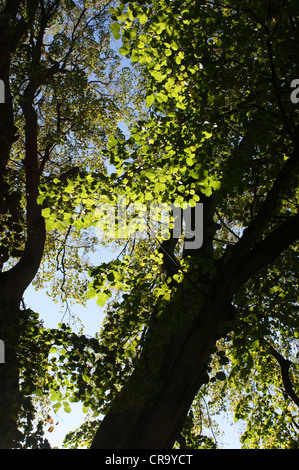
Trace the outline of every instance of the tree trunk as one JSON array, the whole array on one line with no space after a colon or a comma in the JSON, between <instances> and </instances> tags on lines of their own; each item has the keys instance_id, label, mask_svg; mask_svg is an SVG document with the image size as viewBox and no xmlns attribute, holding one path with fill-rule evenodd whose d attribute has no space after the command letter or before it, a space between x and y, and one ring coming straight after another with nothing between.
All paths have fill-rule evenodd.
<instances>
[{"instance_id":1,"label":"tree trunk","mask_svg":"<svg viewBox=\"0 0 299 470\"><path fill-rule=\"evenodd\" d=\"M41 208L37 203L38 190L40 182L40 174L38 162L37 139L37 117L33 105L35 83L29 82L23 106L25 121L25 146L26 154L24 163L26 174L26 203L27 236L23 254L14 267L4 272L0 272L0 339L4 342L5 352L5 363L0 365L0 448L5 449L12 448L18 435L17 425L18 419L18 410L19 370L17 352L19 342L20 326L19 308L24 292L31 283L37 272L43 255L46 233L44 220L41 213ZM28 28L28 24L20 20L13 35L8 36L0 25L0 78L5 82L5 103L0 105L0 185L5 183L7 167L12 146L15 139L16 129L14 125L12 102L9 83L9 55L16 45L18 40ZM13 2L7 2L5 10L9 10ZM37 4L36 0L34 4L36 10ZM5 209L9 212L9 206Z\"/></svg>"},{"instance_id":2,"label":"tree trunk","mask_svg":"<svg viewBox=\"0 0 299 470\"><path fill-rule=\"evenodd\" d=\"M19 369L17 350L19 345L20 327L20 312L19 307L25 290L29 286L37 272L42 258L45 239L45 231L44 222L39 209L32 212L30 217L31 221L28 225L28 233L25 248L23 255L19 261L13 268L6 272L0 273L0 339L4 342L5 348L5 363L0 365L0 449L8 449L14 447L14 442L18 436L18 415Z\"/></svg>"},{"instance_id":3,"label":"tree trunk","mask_svg":"<svg viewBox=\"0 0 299 470\"><path fill-rule=\"evenodd\" d=\"M19 370L17 352L19 343L20 325L20 312L19 308L24 292L32 281L38 270L43 254L46 233L45 228L44 220L41 215L41 210L36 207L30 212L28 220L28 230L27 239L23 255L19 261L13 268L6 272L0 273L0 339L4 342L5 348L5 363L0 365L0 448L4 449L11 448L18 434L17 428L18 414L18 407L17 402L19 387Z\"/></svg>"},{"instance_id":4,"label":"tree trunk","mask_svg":"<svg viewBox=\"0 0 299 470\"><path fill-rule=\"evenodd\" d=\"M189 409L195 396L199 389L208 379L206 368L211 351L220 335L224 324L229 319L230 305L230 290L224 286L215 292L213 288L203 301L203 296L193 288L185 292L182 298L182 291L176 295L174 300L152 326L152 331L148 334L140 362L127 383L114 402L110 412L106 415L99 428L92 443L91 449L168 449L172 448L180 432ZM170 322L170 317L173 324L176 324L176 331L167 331L167 326ZM161 337L161 331L164 343L160 350L158 342ZM157 344L155 358L152 357L155 343ZM180 321L182 314L186 321ZM180 295L181 303L177 302Z\"/></svg>"},{"instance_id":5,"label":"tree trunk","mask_svg":"<svg viewBox=\"0 0 299 470\"><path fill-rule=\"evenodd\" d=\"M14 446L14 442L18 436L17 423L18 406L17 402L19 386L19 378L17 354L17 348L19 336L19 330L18 326L19 322L18 307L13 303L9 304L3 300L0 304L0 339L4 342L5 350L5 363L0 364L0 449L10 449Z\"/></svg>"}]
</instances>

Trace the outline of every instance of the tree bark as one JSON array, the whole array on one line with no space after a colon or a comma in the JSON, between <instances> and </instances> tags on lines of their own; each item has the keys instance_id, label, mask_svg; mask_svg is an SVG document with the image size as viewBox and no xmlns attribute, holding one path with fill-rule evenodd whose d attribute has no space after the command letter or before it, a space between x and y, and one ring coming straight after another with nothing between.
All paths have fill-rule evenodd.
<instances>
[{"instance_id":1,"label":"tree bark","mask_svg":"<svg viewBox=\"0 0 299 470\"><path fill-rule=\"evenodd\" d=\"M37 118L33 108L34 88L30 82L23 107L25 122L25 144L26 154L25 161L26 183L26 196L27 206L26 210L27 230L27 237L23 254L14 267L0 274L0 338L5 344L5 363L0 365L0 449L12 449L19 434L18 427L18 414L19 370L17 350L19 342L20 328L19 307L25 290L29 286L36 274L42 259L46 234L44 220L41 214L41 210L36 201L40 180L40 174L38 166L37 137ZM8 1L0 17L0 77L5 85L5 103L0 105L0 184L4 183L11 150L16 137L16 129L14 125L13 108L9 82L10 62L10 54L15 51L19 41L26 32L36 12L39 1L35 0L31 2L30 17L28 23L22 19L16 23L14 29L11 25L9 33L5 30L9 21L14 24L20 2L16 1Z\"/></svg>"},{"instance_id":2,"label":"tree bark","mask_svg":"<svg viewBox=\"0 0 299 470\"><path fill-rule=\"evenodd\" d=\"M128 383L121 392L110 412L106 415L95 436L91 448L135 449L139 448L150 449L171 449L180 432L186 416L194 398L199 389L208 379L206 368L212 348L215 344L217 338L221 335L222 327L229 318L231 294L229 287L223 283L222 287L217 282L203 301L200 293L194 291L192 296L190 290L179 306L178 297L169 307L168 311L163 313L165 319L156 322L155 329L147 339L148 344L143 349L143 359L132 375ZM188 312L193 310L194 304L197 311L196 315L192 312L189 321L179 323L175 331L168 335L161 352L156 354L155 371L152 370L152 356L154 344L160 331L165 331L165 337L170 317L179 316L183 311L188 319ZM183 302L189 297L192 301ZM177 308L178 312L174 313L173 308ZM141 385L145 382L146 386Z\"/></svg>"},{"instance_id":3,"label":"tree bark","mask_svg":"<svg viewBox=\"0 0 299 470\"><path fill-rule=\"evenodd\" d=\"M19 336L19 310L15 304L6 302L0 299L0 336L5 346L5 363L0 365L0 420L1 424L0 429L0 449L13 449L14 443L18 436L18 429L17 422L18 408L19 374L18 369L17 348Z\"/></svg>"},{"instance_id":4,"label":"tree bark","mask_svg":"<svg viewBox=\"0 0 299 470\"><path fill-rule=\"evenodd\" d=\"M106 415L96 434L91 449L107 448L122 449L170 449L179 435L189 409L198 390L208 379L206 368L212 348L220 335L224 324L229 319L232 294L226 273L210 278L202 273L198 267L211 257L213 235L216 229L213 219L215 207L215 197L204 198L203 236L206 242L197 250L185 250L185 254L193 257L194 267L185 278L184 282L178 286L171 300L165 305L160 305L159 310L160 315L153 316L145 341L140 361L129 380L112 405L111 411Z\"/></svg>"},{"instance_id":5,"label":"tree bark","mask_svg":"<svg viewBox=\"0 0 299 470\"><path fill-rule=\"evenodd\" d=\"M289 374L289 370L292 363L288 360L286 359L277 351L270 345L269 347L269 351L272 356L276 359L280 367L281 374L283 386L286 393L292 400L296 405L298 408L299 406L299 397L295 392L293 388L292 382Z\"/></svg>"}]
</instances>

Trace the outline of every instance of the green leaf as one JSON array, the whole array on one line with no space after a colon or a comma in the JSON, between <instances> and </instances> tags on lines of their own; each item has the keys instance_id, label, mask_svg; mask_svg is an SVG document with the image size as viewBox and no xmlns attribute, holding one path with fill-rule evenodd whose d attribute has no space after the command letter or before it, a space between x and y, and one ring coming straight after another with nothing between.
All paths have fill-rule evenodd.
<instances>
[{"instance_id":1,"label":"green leaf","mask_svg":"<svg viewBox=\"0 0 299 470\"><path fill-rule=\"evenodd\" d=\"M104 306L109 298L111 297L111 293L108 294L104 292L98 296L97 299L97 303L100 307L104 307Z\"/></svg>"},{"instance_id":2,"label":"green leaf","mask_svg":"<svg viewBox=\"0 0 299 470\"><path fill-rule=\"evenodd\" d=\"M108 139L107 149L108 148L110 150L116 145L118 141L117 140L114 135L110 135Z\"/></svg>"},{"instance_id":3,"label":"green leaf","mask_svg":"<svg viewBox=\"0 0 299 470\"><path fill-rule=\"evenodd\" d=\"M57 392L55 391L51 391L50 398L51 401L57 401L59 398L59 396Z\"/></svg>"},{"instance_id":4,"label":"green leaf","mask_svg":"<svg viewBox=\"0 0 299 470\"><path fill-rule=\"evenodd\" d=\"M51 212L50 208L46 208L42 210L42 214L45 219L49 218L51 214Z\"/></svg>"},{"instance_id":5,"label":"green leaf","mask_svg":"<svg viewBox=\"0 0 299 470\"><path fill-rule=\"evenodd\" d=\"M62 404L63 403L59 402L53 405L53 407L54 411L56 412L61 408Z\"/></svg>"},{"instance_id":6,"label":"green leaf","mask_svg":"<svg viewBox=\"0 0 299 470\"><path fill-rule=\"evenodd\" d=\"M89 376L85 374L84 373L82 377L83 379L86 383L90 383L91 381Z\"/></svg>"},{"instance_id":7,"label":"green leaf","mask_svg":"<svg viewBox=\"0 0 299 470\"><path fill-rule=\"evenodd\" d=\"M107 276L107 278L110 282L114 281L114 277L115 278L113 271L111 274L110 272Z\"/></svg>"},{"instance_id":8,"label":"green leaf","mask_svg":"<svg viewBox=\"0 0 299 470\"><path fill-rule=\"evenodd\" d=\"M37 198L37 203L40 205L42 205L45 199L46 199L46 195L44 194L40 194Z\"/></svg>"},{"instance_id":9,"label":"green leaf","mask_svg":"<svg viewBox=\"0 0 299 470\"><path fill-rule=\"evenodd\" d=\"M149 95L146 98L146 106L149 107L152 105L155 100L155 95L153 94Z\"/></svg>"},{"instance_id":10,"label":"green leaf","mask_svg":"<svg viewBox=\"0 0 299 470\"><path fill-rule=\"evenodd\" d=\"M143 25L147 22L148 18L149 17L145 14L140 14L142 15L138 15L138 19L139 19L141 25Z\"/></svg>"},{"instance_id":11,"label":"green leaf","mask_svg":"<svg viewBox=\"0 0 299 470\"><path fill-rule=\"evenodd\" d=\"M114 37L116 40L120 39L121 35L120 34L120 24L116 22L112 24L111 23L110 28L111 30L114 36Z\"/></svg>"},{"instance_id":12,"label":"green leaf","mask_svg":"<svg viewBox=\"0 0 299 470\"><path fill-rule=\"evenodd\" d=\"M217 380L221 381L225 381L227 377L226 376L224 372L220 371L221 372L217 372L216 377Z\"/></svg>"},{"instance_id":13,"label":"green leaf","mask_svg":"<svg viewBox=\"0 0 299 470\"><path fill-rule=\"evenodd\" d=\"M213 134L206 131L203 132L203 136L204 136L202 140L207 140L211 138Z\"/></svg>"},{"instance_id":14,"label":"green leaf","mask_svg":"<svg viewBox=\"0 0 299 470\"><path fill-rule=\"evenodd\" d=\"M124 55L128 55L130 51L129 46L128 44L124 44L119 50L119 54Z\"/></svg>"},{"instance_id":15,"label":"green leaf","mask_svg":"<svg viewBox=\"0 0 299 470\"><path fill-rule=\"evenodd\" d=\"M67 402L63 402L63 407L65 412L67 413L71 413L71 408Z\"/></svg>"}]
</instances>

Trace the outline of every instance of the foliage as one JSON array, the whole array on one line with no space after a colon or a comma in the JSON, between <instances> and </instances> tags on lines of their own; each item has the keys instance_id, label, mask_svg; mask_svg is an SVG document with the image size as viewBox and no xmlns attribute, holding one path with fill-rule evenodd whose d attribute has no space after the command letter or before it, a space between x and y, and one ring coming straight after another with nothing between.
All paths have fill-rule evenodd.
<instances>
[{"instance_id":1,"label":"foliage","mask_svg":"<svg viewBox=\"0 0 299 470\"><path fill-rule=\"evenodd\" d=\"M201 329L202 368L196 370L196 352L185 359L186 369L194 370L202 379L194 393L194 400L181 432L174 440L176 447L215 448L215 439L207 437L206 430L211 426L210 415L227 411L246 424L241 439L244 448L298 448L298 412L294 390L298 390L298 365L287 363L290 353L290 341L298 335L298 109L290 100L290 84L298 71L298 19L294 0L266 2L241 1L203 2L161 0L128 2L124 0L111 11L111 30L116 40L122 39L120 53L138 65L142 89L146 85L146 113L139 102L126 116L135 117L127 139L116 130L116 121L123 118L123 108L116 109L113 101L95 93L88 73L98 75L100 83L107 73L97 61L98 42L93 43L98 24L89 32L89 20L78 33L79 40L74 47L69 36L77 31L62 28L62 16L66 14L70 27L75 25L73 3L54 18L50 33L55 38L49 47L49 58L41 61L38 76L45 77L45 95L36 98L41 130L39 140L46 165L38 199L49 235L44 268L38 282L49 272L53 252L64 276L70 266L64 262L66 255L77 275L88 271L90 282L78 286L71 279L68 290L80 299L96 298L101 307L106 306L106 318L99 335L92 339L73 334L66 326L50 333L39 324L26 322L32 333L27 337L34 356L30 363L23 359L22 392L27 401L29 394L52 401L54 412L62 406L68 412L72 402L81 401L88 416L82 428L66 437L66 446L91 445L102 414L109 418L111 410L126 411L130 407L154 407L182 363L181 355ZM182 209L204 203L204 244L199 250L186 249L187 233L174 242L171 219L169 235L158 233L151 239L147 224L143 222L143 236L114 240L120 229L122 220L119 213L113 226L105 215L116 207L120 197L125 197L132 229L138 220L138 207L149 211L151 203L170 205L174 203ZM83 253L78 248L83 239L84 249L93 243L94 229L104 231L104 243L117 243L122 253L113 261L96 266L79 264ZM15 209L14 233L21 227L24 192L16 181L18 198L3 215L5 230L11 230L9 213ZM22 76L32 69L33 60L25 60L32 41L27 40L14 66L20 73L15 83L15 93L22 88ZM80 64L71 73L66 66L62 82L43 70L69 59L70 55ZM292 389L286 387L283 372L286 362ZM21 138L14 146L14 155L22 155L22 142ZM32 433L32 425L24 421L24 435ZM42 433L38 426L37 436L32 445L40 445ZM3 194L7 201L13 197L7 185ZM19 250L23 239L17 236L14 249ZM122 104L122 94L117 91L113 97ZM204 406L204 397L209 396L209 406ZM104 161L108 162L112 171L105 169ZM0 251L5 260L9 251ZM64 177L61 169L72 172ZM12 166L8 178L14 175Z\"/></svg>"},{"instance_id":2,"label":"foliage","mask_svg":"<svg viewBox=\"0 0 299 470\"><path fill-rule=\"evenodd\" d=\"M54 417L60 408L70 414L72 404L81 401L85 413L85 402L91 399L92 389L91 385L93 372L99 355L99 345L96 339L73 333L70 327L60 323L57 329L46 329L38 319L39 315L30 310L22 310L22 321L20 327L22 334L18 355L19 359L20 387L18 401L20 408L19 424L20 428L19 438L15 445L22 448L39 448L42 442L45 429L53 431ZM95 417L98 411L94 406L93 411Z\"/></svg>"},{"instance_id":3,"label":"foliage","mask_svg":"<svg viewBox=\"0 0 299 470\"><path fill-rule=\"evenodd\" d=\"M110 135L122 136L122 126L130 123L141 110L140 99L143 92L137 86L138 69L128 69L112 46L108 9L115 3L111 1L73 1L65 0L12 2L8 0L0 7L1 48L0 53L0 76L5 85L5 103L0 105L0 283L1 319L0 336L5 340L8 362L17 349L18 317L10 339L6 332L9 315L3 306L9 303L12 310L19 304L26 288L32 281L36 288L47 287L49 294L56 300L84 303L84 295L88 281L88 252L96 249L97 239L91 230L80 231L70 224L62 231L55 230L48 226L45 237L44 220L40 215L41 209L37 204L39 184L50 184L54 181L68 182L72 180L79 170L86 175L89 170L107 175L108 171L103 152ZM1 378L1 387L13 402L12 408L19 405L16 401L16 390L6 390L7 384L17 382L5 376L11 372L3 368ZM21 415L28 413L25 434L32 430L33 406L23 407ZM38 354L31 359L42 379L45 373L46 359L40 362ZM27 340L33 343L42 339L36 334ZM38 379L34 376L27 385L31 389ZM14 421L17 413L11 412L12 420L1 417L6 422ZM4 440L10 432L3 425ZM26 361L27 373L31 377L31 367ZM36 440L42 435L39 423ZM70 195L64 201L66 212ZM2 409L10 410L6 403ZM25 444L38 445L36 441ZM0 437L0 445L6 446ZM43 398L40 390L38 397Z\"/></svg>"},{"instance_id":4,"label":"foliage","mask_svg":"<svg viewBox=\"0 0 299 470\"><path fill-rule=\"evenodd\" d=\"M26 139L25 134L25 118L22 107L31 88L35 90L33 106L38 119L38 138L39 166L42 183L51 182L57 178L66 181L76 173L76 169L108 173L103 152L109 135L121 136L120 122L129 125L139 108L136 87L136 71L123 66L119 55L111 48L108 9L112 2L79 2L50 2L38 7L34 24L28 34L23 37L11 59L11 91L14 101L14 125L18 135L11 151L10 158L1 182L1 262L6 270L20 259L25 247L26 234L24 213L26 206L26 197L24 188ZM35 281L36 288L44 287L48 283L50 272L54 287L53 294L56 299L60 297L56 286L63 284L66 297L78 298L74 284L75 273L82 268L82 248L89 250L91 245L95 246L96 240L92 235L72 230L69 225L63 233L54 233L49 226L44 259L45 263ZM65 253L67 240L72 247L69 253ZM65 259L72 259L65 270L63 263ZM57 262L53 268L53 256ZM24 14L25 8L18 13ZM132 88L127 86L129 80Z\"/></svg>"},{"instance_id":5,"label":"foliage","mask_svg":"<svg viewBox=\"0 0 299 470\"><path fill-rule=\"evenodd\" d=\"M119 52L144 65L149 80L146 102L150 109L150 118L135 125L126 144L113 138L108 145L111 160L118 170L117 188L120 192L122 180L130 190L130 198L145 204L152 201L172 203L197 202L214 194L217 206L213 221L221 222L213 242L214 259L225 263L232 249L260 212L281 166L290 158L298 130L298 114L289 98L289 85L295 73L296 41L298 26L294 17L295 2L287 2L268 11L263 6L244 2L234 8L229 1L217 6L213 1L204 3L158 1L154 2L125 2L113 12L115 21L112 30L117 38L122 33L123 46ZM234 296L233 304L236 315L232 334L227 338L216 363L210 366L210 385L206 386L205 393L215 394L215 401L229 400L236 417L249 423L242 439L244 447L276 447L291 448L295 446L297 412L283 389L280 372L268 349L268 343L288 356L288 344L298 330L297 299L297 251L294 245L284 255L253 277ZM254 238L255 245L298 211L297 171L282 188L277 205L265 218L267 224ZM115 330L119 328L121 319L126 318L123 306L131 317L136 307L135 321L127 323L136 327L143 303L133 292L123 302L114 306ZM95 281L92 287L98 289L103 278L101 270L94 270ZM132 329L131 342L142 337L140 331ZM133 262L131 256L122 271L130 273L130 266ZM103 338L111 336L113 328L111 324ZM204 259L206 272L214 275ZM146 293L146 284L138 292ZM186 275L191 272L187 262ZM156 302L150 301L154 312ZM294 387L297 380L294 369ZM152 283L157 280L153 272ZM109 296L112 290L105 288ZM172 287L170 296L175 295Z\"/></svg>"}]
</instances>

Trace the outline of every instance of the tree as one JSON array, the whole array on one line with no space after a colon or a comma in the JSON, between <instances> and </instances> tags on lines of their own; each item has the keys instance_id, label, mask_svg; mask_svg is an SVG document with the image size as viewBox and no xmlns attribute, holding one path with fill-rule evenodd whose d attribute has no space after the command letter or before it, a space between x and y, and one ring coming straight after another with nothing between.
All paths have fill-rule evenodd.
<instances>
[{"instance_id":1,"label":"tree","mask_svg":"<svg viewBox=\"0 0 299 470\"><path fill-rule=\"evenodd\" d=\"M109 353L114 352L114 380L117 385L124 340L119 347L119 322L127 316L126 325L134 325L124 338L136 343L130 373L116 392L110 407L93 440L92 448L171 448L177 440L195 396L210 378L228 381L227 388L243 390L249 376L255 385L255 400L237 398L236 417L254 418L244 436L245 446L269 439L261 436L275 419L280 421L278 434L284 428L285 446L295 446L297 410L292 413L285 388L281 399L282 378L269 380L269 367L275 367L270 354L279 359L278 350L287 354L289 342L298 328L298 306L294 290L297 284L298 196L298 110L290 98L290 84L298 72L296 42L298 27L294 2L202 2L166 1L123 3L115 12L114 19L121 23L123 39L121 52L144 65L149 78L147 103L151 108L150 118L136 126L129 139L136 146L130 154L131 161L126 165L127 154L121 141L112 147L113 162L123 168L125 183L141 202L203 202L203 245L198 249L181 249L172 236L159 244L164 274L160 278L147 276L147 267L140 271L139 277L120 305L111 305L109 329L105 330L104 339L115 333L115 343L111 339ZM216 342L220 338L223 344L218 354L224 364L227 350L231 353L230 376L220 370L217 374L209 364ZM262 430L256 420L264 410L273 411ZM102 270L94 271L96 291L103 278ZM272 447L279 445L272 435ZM156 290L151 289L150 280L154 282ZM269 398L266 388L273 388ZM287 416L293 426L286 424ZM252 425L256 425L254 438ZM136 309L135 320L131 317Z\"/></svg>"},{"instance_id":2,"label":"tree","mask_svg":"<svg viewBox=\"0 0 299 470\"><path fill-rule=\"evenodd\" d=\"M91 267L87 297L97 297L100 305L107 305L105 323L98 337L91 339L73 333L63 324L55 331L45 331L34 313L23 310L20 335L14 317L10 315L12 336L3 338L11 347L14 362L17 343L21 345L22 370L21 381L25 397L33 383L36 397L47 393L57 409L63 405L67 410L73 401L81 401L96 419L89 418L81 429L69 436L70 447L78 447L83 438L91 448L131 448L214 447L203 431L204 397L209 395L211 407L217 410L230 406L236 417L248 422L242 437L244 447L298 447L297 437L298 369L289 359L291 340L298 335L297 271L298 211L298 108L291 98L292 84L297 75L298 54L297 49L298 26L295 1L237 2L142 0L133 2L122 1L113 11L111 28L116 38L124 41L120 51L141 67L142 84L148 86L145 101L149 111L133 125L128 140L110 134L104 154L114 169L111 174L94 170L98 160L90 159L90 172L71 172L71 177L61 177L61 153L58 157L59 172L52 178L37 181L31 193L32 178L26 194L34 209L27 211L28 235L19 266L26 261L25 252L30 255L32 273L37 271L45 248L36 243L29 245L30 223L35 224L34 234L46 222L46 229L64 239L70 226L79 231L97 227L105 230L106 244L123 230L122 210L127 211L129 233L141 221L140 212L157 204L172 208L168 233L150 232L146 221L140 224L147 235L116 241L122 250L118 258L109 263ZM12 276L19 271L15 267L1 274L2 296L11 311L17 314L26 274L22 271L22 283ZM202 225L203 243L197 246L187 230L181 238L177 237L177 222L183 214L186 228L193 233L198 222L198 207L203 207ZM11 372L2 379L13 398L17 395L16 377ZM76 101L67 96L66 118L77 109ZM114 226L107 214L119 203ZM33 366L23 359L29 343ZM25 146L33 132L28 123ZM30 112L24 106L24 118L29 124ZM82 135L83 144L88 143L89 130ZM33 18L36 12L30 9L24 19ZM73 140L69 138L64 149L72 148ZM50 107L40 116L52 116ZM19 297L12 293L14 285L18 286ZM44 3L37 2L37 11L42 11ZM72 12L76 4L66 4ZM72 170L72 162L62 170ZM14 389L7 381L15 380ZM12 446L12 438L4 446ZM81 87L75 82L74 91Z\"/></svg>"},{"instance_id":3,"label":"tree","mask_svg":"<svg viewBox=\"0 0 299 470\"><path fill-rule=\"evenodd\" d=\"M32 337L27 341L25 332L33 331L38 325L34 315L20 307L24 291L33 281L41 265L56 255L58 268L61 272L63 293L70 289L64 268L67 264L67 240L72 247L72 260L75 267L80 253L80 244L86 247L88 240L85 235L81 236L69 227L64 232L47 231L41 207L38 203L39 189L41 183L59 180L65 182L87 171L106 171L102 151L109 134L122 135L117 123L129 118L128 95L122 85L125 79L126 69L120 70L120 57L111 49L108 10L113 1L67 1L54 0L15 1L7 0L0 6L0 76L4 97L0 105L0 205L1 236L0 259L0 336L5 345L5 361L0 370L0 415L1 423L0 440L2 449L14 446L23 437L17 430L18 413L25 395L20 384L25 382L23 366ZM31 391L27 391L27 405Z\"/></svg>"}]
</instances>

